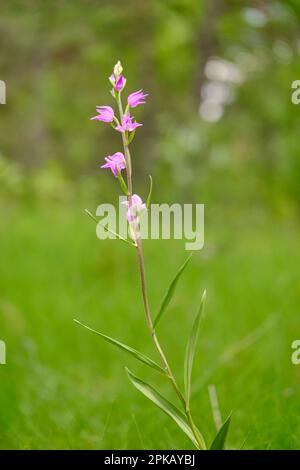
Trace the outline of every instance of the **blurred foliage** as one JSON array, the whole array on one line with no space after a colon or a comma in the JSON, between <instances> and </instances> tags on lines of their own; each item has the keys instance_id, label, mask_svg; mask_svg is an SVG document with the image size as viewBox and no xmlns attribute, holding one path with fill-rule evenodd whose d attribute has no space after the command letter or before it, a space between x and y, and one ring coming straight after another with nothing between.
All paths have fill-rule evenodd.
<instances>
[{"instance_id":1,"label":"blurred foliage","mask_svg":"<svg viewBox=\"0 0 300 470\"><path fill-rule=\"evenodd\" d=\"M104 155L119 150L119 135L115 135L110 127L89 121L96 105L112 104L107 78L114 63L121 58L128 79L126 93L142 87L150 93L148 104L136 110L138 117L144 124L133 145L134 163L140 189L148 172L156 177L156 199L176 198L245 205L270 205L284 213L300 204L299 108L291 103L291 83L300 77L300 35L299 31L300 5L298 1L224 1L174 0L149 2L145 0L113 1L78 0L70 1L13 0L2 5L0 23L0 72L7 85L7 105L1 107L1 193L22 194L22 183L28 195L57 193L77 190L81 184L92 185L101 198L106 192L105 185L112 189L108 176L97 171Z\"/></svg>"}]
</instances>

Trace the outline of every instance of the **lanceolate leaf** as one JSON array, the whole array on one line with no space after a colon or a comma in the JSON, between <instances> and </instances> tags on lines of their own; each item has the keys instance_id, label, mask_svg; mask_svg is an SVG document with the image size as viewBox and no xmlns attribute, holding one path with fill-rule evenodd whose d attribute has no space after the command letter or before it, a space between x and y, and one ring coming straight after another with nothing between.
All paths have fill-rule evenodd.
<instances>
[{"instance_id":1,"label":"lanceolate leaf","mask_svg":"<svg viewBox=\"0 0 300 470\"><path fill-rule=\"evenodd\" d=\"M131 372L126 368L127 373L130 380L135 387L144 395L155 404L173 420L190 439L197 448L199 447L195 438L192 431L187 422L184 414L175 406L165 398L157 391L151 386L138 378Z\"/></svg>"},{"instance_id":2,"label":"lanceolate leaf","mask_svg":"<svg viewBox=\"0 0 300 470\"><path fill-rule=\"evenodd\" d=\"M229 427L231 419L231 414L230 414L219 430L211 445L210 450L223 450L225 447L226 440Z\"/></svg>"},{"instance_id":3,"label":"lanceolate leaf","mask_svg":"<svg viewBox=\"0 0 300 470\"><path fill-rule=\"evenodd\" d=\"M142 353L118 341L87 326L83 324L79 321L75 319L74 318L74 322L92 332L98 335L112 344L125 351L133 356L145 364L151 367L164 374L165 374L165 370L161 367L151 359Z\"/></svg>"},{"instance_id":4,"label":"lanceolate leaf","mask_svg":"<svg viewBox=\"0 0 300 470\"><path fill-rule=\"evenodd\" d=\"M135 135L135 129L134 131L130 133L128 140L128 145L131 143Z\"/></svg>"},{"instance_id":5,"label":"lanceolate leaf","mask_svg":"<svg viewBox=\"0 0 300 470\"><path fill-rule=\"evenodd\" d=\"M179 279L183 273L186 267L192 256L192 254L189 255L189 256L177 272L175 276L170 284L168 289L164 297L159 311L154 322L153 326L156 327L161 318L163 314L170 302L173 296Z\"/></svg>"},{"instance_id":6,"label":"lanceolate leaf","mask_svg":"<svg viewBox=\"0 0 300 470\"><path fill-rule=\"evenodd\" d=\"M129 193L128 190L127 186L120 172L118 170L117 174L118 180L120 184L121 188L126 196L128 196Z\"/></svg>"},{"instance_id":7,"label":"lanceolate leaf","mask_svg":"<svg viewBox=\"0 0 300 470\"><path fill-rule=\"evenodd\" d=\"M191 379L193 363L199 333L199 329L201 316L203 309L206 296L206 289L203 294L198 312L195 318L190 337L187 346L185 358L184 371L185 395L187 405L189 405L190 397L191 383Z\"/></svg>"},{"instance_id":8,"label":"lanceolate leaf","mask_svg":"<svg viewBox=\"0 0 300 470\"><path fill-rule=\"evenodd\" d=\"M129 241L117 233L111 230L100 222L97 219L89 210L85 209L86 214L93 220L98 224L102 225L103 229L108 232L113 234L117 238L132 246L136 246L136 244Z\"/></svg>"}]
</instances>

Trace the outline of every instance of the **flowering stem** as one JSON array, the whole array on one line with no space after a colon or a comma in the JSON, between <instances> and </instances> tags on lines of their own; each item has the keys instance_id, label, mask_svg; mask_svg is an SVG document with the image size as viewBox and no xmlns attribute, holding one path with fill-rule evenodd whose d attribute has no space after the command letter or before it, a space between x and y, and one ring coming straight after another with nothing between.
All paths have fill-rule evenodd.
<instances>
[{"instance_id":1,"label":"flowering stem","mask_svg":"<svg viewBox=\"0 0 300 470\"><path fill-rule=\"evenodd\" d=\"M127 138L124 131L123 133L122 131L122 144L123 142L124 153L126 164L127 183L128 187L128 199L130 207L131 207L132 192L132 172L131 159L128 144ZM123 110L121 98L121 92L117 93L117 100L120 117L121 122L122 122L124 113L123 114Z\"/></svg>"},{"instance_id":2,"label":"flowering stem","mask_svg":"<svg viewBox=\"0 0 300 470\"><path fill-rule=\"evenodd\" d=\"M142 241L139 235L135 239L135 244L137 251L140 275L142 295L147 324L154 345L159 355L167 377L180 401L186 415L187 420L200 450L207 449L202 437L195 426L190 412L188 404L178 386L176 380L157 337L153 323L149 305L147 285L143 250L142 245ZM126 164L126 171L128 191L128 198L129 210L132 206L132 170L128 139L126 132L122 132L122 139ZM121 98L121 94L117 92L117 100L121 123L124 116Z\"/></svg>"}]
</instances>

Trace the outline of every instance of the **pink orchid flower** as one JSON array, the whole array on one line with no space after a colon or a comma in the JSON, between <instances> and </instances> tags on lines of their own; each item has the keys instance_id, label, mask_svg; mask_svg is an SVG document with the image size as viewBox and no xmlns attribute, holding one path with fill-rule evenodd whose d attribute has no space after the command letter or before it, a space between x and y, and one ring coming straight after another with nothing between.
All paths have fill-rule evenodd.
<instances>
[{"instance_id":1,"label":"pink orchid flower","mask_svg":"<svg viewBox=\"0 0 300 470\"><path fill-rule=\"evenodd\" d=\"M111 156L105 157L105 158L106 163L100 167L103 168L109 168L116 178L118 175L122 170L126 168L125 158L122 152L117 152Z\"/></svg>"},{"instance_id":2,"label":"pink orchid flower","mask_svg":"<svg viewBox=\"0 0 300 470\"><path fill-rule=\"evenodd\" d=\"M118 92L119 92L124 88L126 81L122 74L120 74L116 81L115 87Z\"/></svg>"},{"instance_id":3,"label":"pink orchid flower","mask_svg":"<svg viewBox=\"0 0 300 470\"><path fill-rule=\"evenodd\" d=\"M128 131L131 132L134 130L138 127L142 126L142 124L135 122L133 122L133 115L132 117L129 113L124 115L122 121L122 125L119 125L114 128L120 132L124 132Z\"/></svg>"},{"instance_id":4,"label":"pink orchid flower","mask_svg":"<svg viewBox=\"0 0 300 470\"><path fill-rule=\"evenodd\" d=\"M142 89L140 90L135 92L129 95L127 101L129 106L133 108L134 108L139 105L142 104L146 103L145 99L148 95L149 94L145 94Z\"/></svg>"},{"instance_id":5,"label":"pink orchid flower","mask_svg":"<svg viewBox=\"0 0 300 470\"><path fill-rule=\"evenodd\" d=\"M96 111L99 113L98 115L91 118L91 120L96 120L106 122L112 122L114 118L114 110L109 106L98 106L100 107L96 107Z\"/></svg>"},{"instance_id":6,"label":"pink orchid flower","mask_svg":"<svg viewBox=\"0 0 300 470\"><path fill-rule=\"evenodd\" d=\"M137 217L139 217L142 212L146 210L147 210L146 205L142 200L140 196L133 194L131 200L131 207L129 207L129 201L127 200L121 203L127 207L127 218L128 222L130 222L135 221Z\"/></svg>"},{"instance_id":7,"label":"pink orchid flower","mask_svg":"<svg viewBox=\"0 0 300 470\"><path fill-rule=\"evenodd\" d=\"M126 80L122 74L121 72L117 77L116 77L114 73L109 77L109 80L113 86L114 87L112 91L112 93L114 89L119 92L125 87L126 81Z\"/></svg>"}]
</instances>

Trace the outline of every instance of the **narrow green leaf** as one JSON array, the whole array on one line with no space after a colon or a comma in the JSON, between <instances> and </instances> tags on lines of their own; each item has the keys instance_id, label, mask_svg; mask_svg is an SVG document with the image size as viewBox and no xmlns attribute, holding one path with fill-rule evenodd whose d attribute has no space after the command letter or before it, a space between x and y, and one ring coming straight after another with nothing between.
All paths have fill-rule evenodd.
<instances>
[{"instance_id":1,"label":"narrow green leaf","mask_svg":"<svg viewBox=\"0 0 300 470\"><path fill-rule=\"evenodd\" d=\"M184 414L175 406L151 386L137 377L131 372L126 368L127 373L130 380L134 386L136 388L144 395L155 404L172 419L179 427L189 438L198 449L199 447L195 438L192 431L187 422Z\"/></svg>"},{"instance_id":2,"label":"narrow green leaf","mask_svg":"<svg viewBox=\"0 0 300 470\"><path fill-rule=\"evenodd\" d=\"M152 360L142 353L118 341L87 326L83 324L79 321L75 319L74 318L74 322L79 325L94 333L98 335L112 344L125 351L133 356L140 361L158 371L161 373L165 374L165 370Z\"/></svg>"},{"instance_id":3,"label":"narrow green leaf","mask_svg":"<svg viewBox=\"0 0 300 470\"><path fill-rule=\"evenodd\" d=\"M97 218L87 209L85 209L85 212L88 216L89 214L89 217L97 223L99 222Z\"/></svg>"},{"instance_id":4,"label":"narrow green leaf","mask_svg":"<svg viewBox=\"0 0 300 470\"><path fill-rule=\"evenodd\" d=\"M191 383L191 379L193 364L194 357L196 349L197 341L199 333L199 329L201 316L203 309L206 296L206 290L205 290L202 297L199 309L195 318L189 340L187 345L185 358L184 369L185 398L188 406L190 399Z\"/></svg>"},{"instance_id":5,"label":"narrow green leaf","mask_svg":"<svg viewBox=\"0 0 300 470\"><path fill-rule=\"evenodd\" d=\"M118 180L121 188L124 193L124 194L128 196L129 193L128 190L127 186L120 172L118 170L117 174Z\"/></svg>"},{"instance_id":6,"label":"narrow green leaf","mask_svg":"<svg viewBox=\"0 0 300 470\"><path fill-rule=\"evenodd\" d=\"M103 224L87 209L85 209L86 214L93 220L98 224L102 225L102 226L104 229L106 231L113 234L117 238L122 241L132 246L136 247L136 244L129 241L117 233L111 230Z\"/></svg>"},{"instance_id":7,"label":"narrow green leaf","mask_svg":"<svg viewBox=\"0 0 300 470\"><path fill-rule=\"evenodd\" d=\"M128 145L131 143L134 138L135 134L135 130L133 131L129 134L128 141Z\"/></svg>"},{"instance_id":8,"label":"narrow green leaf","mask_svg":"<svg viewBox=\"0 0 300 470\"><path fill-rule=\"evenodd\" d=\"M229 427L231 419L231 412L230 414L219 430L212 443L210 447L210 450L223 450L225 447L226 440Z\"/></svg>"},{"instance_id":9,"label":"narrow green leaf","mask_svg":"<svg viewBox=\"0 0 300 470\"><path fill-rule=\"evenodd\" d=\"M147 198L146 205L147 209L148 209L151 203L152 192L153 188L153 180L151 175L149 175L150 183L149 193Z\"/></svg>"},{"instance_id":10,"label":"narrow green leaf","mask_svg":"<svg viewBox=\"0 0 300 470\"><path fill-rule=\"evenodd\" d=\"M167 291L164 297L159 311L154 321L153 326L156 327L161 318L163 314L170 302L173 296L179 279L183 273L186 267L192 256L192 253L191 253L177 272L175 276L171 282Z\"/></svg>"}]
</instances>

